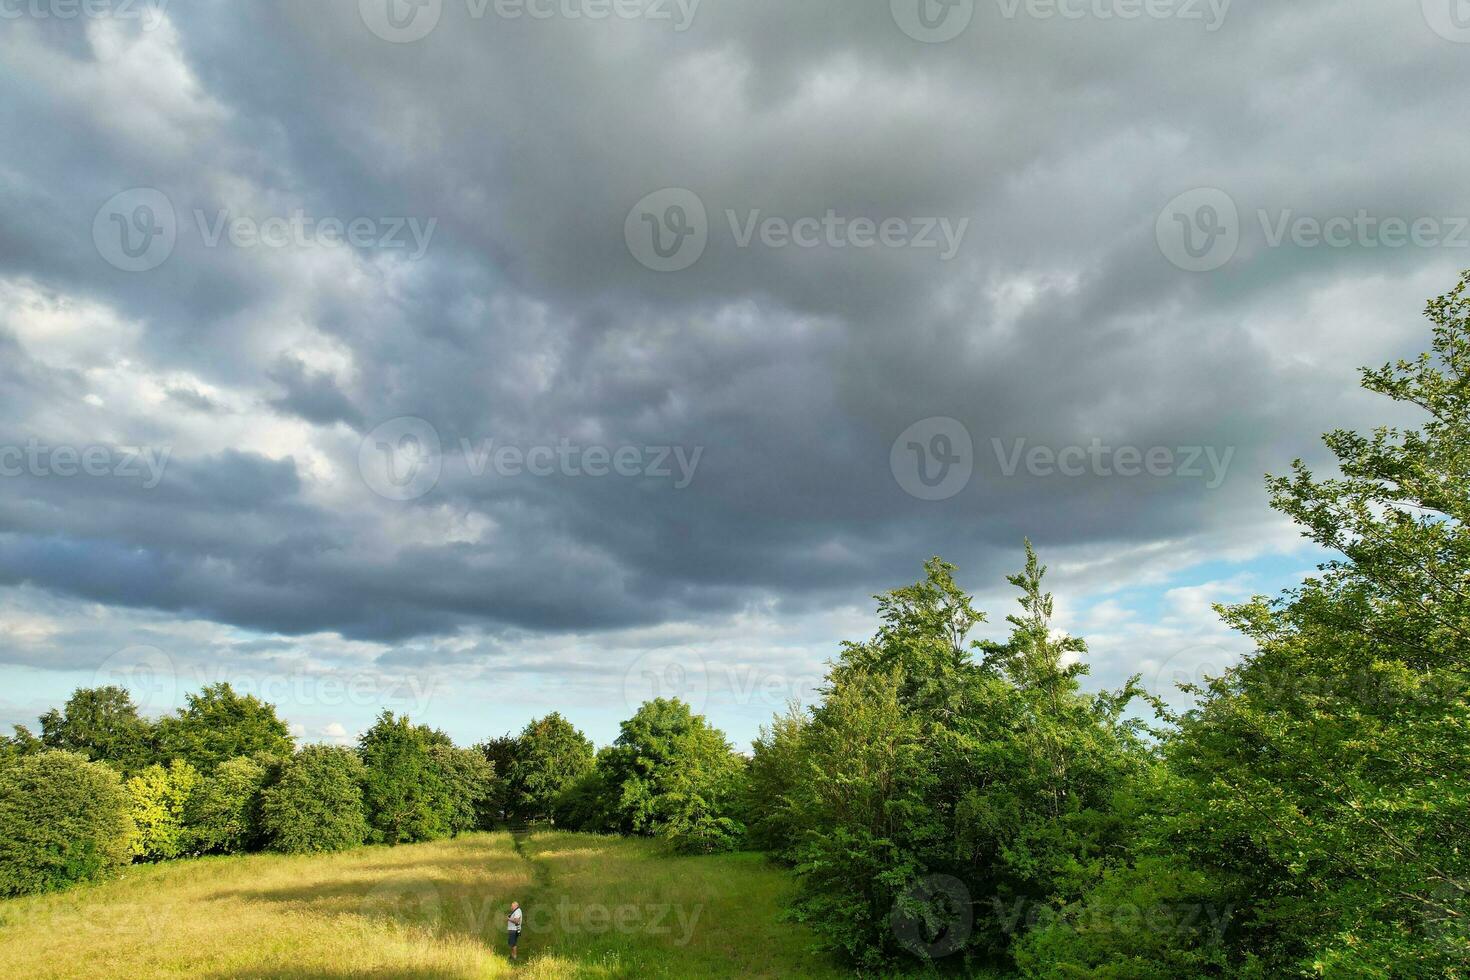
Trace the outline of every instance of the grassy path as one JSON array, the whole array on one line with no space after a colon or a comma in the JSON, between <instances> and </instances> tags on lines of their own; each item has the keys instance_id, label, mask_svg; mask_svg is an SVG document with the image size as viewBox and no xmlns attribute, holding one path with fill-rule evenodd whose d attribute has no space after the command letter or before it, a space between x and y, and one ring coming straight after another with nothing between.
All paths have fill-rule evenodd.
<instances>
[{"instance_id":1,"label":"grassy path","mask_svg":"<svg viewBox=\"0 0 1470 980\"><path fill-rule=\"evenodd\" d=\"M790 899L790 877L755 854L696 858L667 856L655 842L539 832L516 839L503 833L466 836L454 841L317 856L256 855L181 861L133 868L120 880L55 894L0 902L0 973L9 978L129 977L289 978L300 977L489 978L514 975L536 978L733 977L842 976L829 963L805 951L812 938L800 928L774 921ZM505 957L505 915L511 900L521 901L526 914L518 966Z\"/></svg>"}]
</instances>

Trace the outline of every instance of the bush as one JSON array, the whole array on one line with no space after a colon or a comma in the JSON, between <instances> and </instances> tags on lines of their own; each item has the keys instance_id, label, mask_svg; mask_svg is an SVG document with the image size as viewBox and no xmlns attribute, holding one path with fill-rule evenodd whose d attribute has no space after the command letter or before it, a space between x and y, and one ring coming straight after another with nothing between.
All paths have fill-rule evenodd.
<instances>
[{"instance_id":1,"label":"bush","mask_svg":"<svg viewBox=\"0 0 1470 980\"><path fill-rule=\"evenodd\" d=\"M185 809L185 823L193 850L199 853L236 853L256 848L261 837L261 804L263 792L272 775L271 770L276 764L267 758L236 757L221 764L213 774L203 779L190 796Z\"/></svg>"},{"instance_id":2,"label":"bush","mask_svg":"<svg viewBox=\"0 0 1470 980\"><path fill-rule=\"evenodd\" d=\"M278 782L264 791L261 806L261 823L269 849L285 853L305 853L343 850L363 844L368 836L363 797L364 767L355 753L348 749L318 745L305 747L285 765Z\"/></svg>"},{"instance_id":3,"label":"bush","mask_svg":"<svg viewBox=\"0 0 1470 980\"><path fill-rule=\"evenodd\" d=\"M72 753L53 751L0 762L0 895L9 896L50 890L107 876L129 862L135 829L129 814L129 800L116 773Z\"/></svg>"},{"instance_id":4,"label":"bush","mask_svg":"<svg viewBox=\"0 0 1470 980\"><path fill-rule=\"evenodd\" d=\"M131 815L138 832L133 843L133 855L149 860L163 860L177 857L188 849L189 842L185 832L184 813L188 799L200 779L199 772L186 762L175 759L168 768L154 764L136 776L128 779L125 786L131 801Z\"/></svg>"}]
</instances>

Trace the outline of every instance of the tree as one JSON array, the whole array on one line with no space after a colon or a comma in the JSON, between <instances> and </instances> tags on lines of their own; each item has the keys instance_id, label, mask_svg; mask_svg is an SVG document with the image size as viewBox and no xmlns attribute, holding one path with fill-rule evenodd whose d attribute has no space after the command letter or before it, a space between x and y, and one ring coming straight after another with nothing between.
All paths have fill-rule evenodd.
<instances>
[{"instance_id":1,"label":"tree","mask_svg":"<svg viewBox=\"0 0 1470 980\"><path fill-rule=\"evenodd\" d=\"M792 704L784 716L776 716L770 726L763 726L752 746L752 755L744 782L743 807L750 845L781 857L788 857L800 842L803 815L795 803L801 783L806 779L809 754L806 738L811 724L810 716Z\"/></svg>"},{"instance_id":2,"label":"tree","mask_svg":"<svg viewBox=\"0 0 1470 980\"><path fill-rule=\"evenodd\" d=\"M643 704L632 718L622 723L619 738L598 760L602 785L609 796L610 810L620 832L671 837L682 849L729 850L741 839L744 829L734 818L743 761L734 752L723 734L678 699L657 699Z\"/></svg>"},{"instance_id":3,"label":"tree","mask_svg":"<svg viewBox=\"0 0 1470 980\"><path fill-rule=\"evenodd\" d=\"M278 781L263 792L261 808L262 827L269 849L287 853L304 853L337 851L359 846L366 841L369 831L365 816L362 785L366 775L362 762L353 751L339 747L312 745L302 749L286 763Z\"/></svg>"},{"instance_id":4,"label":"tree","mask_svg":"<svg viewBox=\"0 0 1470 980\"><path fill-rule=\"evenodd\" d=\"M258 753L287 757L292 754L294 743L286 724L277 717L275 708L251 695L238 695L227 682L204 687L198 694L188 695L186 707L173 716L162 719L158 725L160 755L165 759L184 759L204 774L228 759Z\"/></svg>"},{"instance_id":5,"label":"tree","mask_svg":"<svg viewBox=\"0 0 1470 980\"><path fill-rule=\"evenodd\" d=\"M491 829L494 820L493 801L500 795L494 766L478 751L439 743L430 746L430 764L436 773L442 792L437 804L440 810L442 823L451 836L478 829Z\"/></svg>"},{"instance_id":6,"label":"tree","mask_svg":"<svg viewBox=\"0 0 1470 980\"><path fill-rule=\"evenodd\" d=\"M10 759L37 754L46 749L43 743L28 729L22 725L13 725L13 736L0 736L0 762Z\"/></svg>"},{"instance_id":7,"label":"tree","mask_svg":"<svg viewBox=\"0 0 1470 980\"><path fill-rule=\"evenodd\" d=\"M449 791L429 753L435 739L428 729L413 725L409 718L385 711L360 739L358 751L365 768L364 790L368 822L375 840L390 844L433 840L449 833L443 801Z\"/></svg>"},{"instance_id":8,"label":"tree","mask_svg":"<svg viewBox=\"0 0 1470 980\"><path fill-rule=\"evenodd\" d=\"M591 741L557 712L527 724L517 740L506 772L510 809L516 820L542 820L554 818L558 798L593 766L594 747Z\"/></svg>"},{"instance_id":9,"label":"tree","mask_svg":"<svg viewBox=\"0 0 1470 980\"><path fill-rule=\"evenodd\" d=\"M111 875L130 861L135 830L129 815L129 801L117 773L105 766L93 763L74 753L48 751L0 762L0 897L46 891Z\"/></svg>"},{"instance_id":10,"label":"tree","mask_svg":"<svg viewBox=\"0 0 1470 980\"><path fill-rule=\"evenodd\" d=\"M1339 554L1297 589L1220 611L1257 646L1240 665L1190 690L1198 699L1163 743L1170 770L1143 807L1152 817L1134 849L1134 863L1099 888L1137 888L1164 859L1188 885L1184 900L1232 910L1225 929L1170 932L1170 944L1150 951L1149 970L1194 957L1246 975L1470 977L1470 789L1470 681L1470 369L1470 279L1468 274L1451 293L1428 304L1434 326L1433 353L1363 373L1364 388L1423 410L1420 428L1330 433L1324 440L1337 458L1338 476L1321 480L1298 460L1290 477L1267 479L1274 507L1296 520L1310 540ZM1077 924L1070 914L1035 939L1034 976L1078 971L1111 955L1102 938Z\"/></svg>"},{"instance_id":11,"label":"tree","mask_svg":"<svg viewBox=\"0 0 1470 980\"><path fill-rule=\"evenodd\" d=\"M141 717L128 692L119 686L77 689L61 710L53 709L40 718L42 731L41 740L46 748L74 752L94 761L106 762L126 776L142 769L153 761L152 725Z\"/></svg>"},{"instance_id":12,"label":"tree","mask_svg":"<svg viewBox=\"0 0 1470 980\"><path fill-rule=\"evenodd\" d=\"M278 774L283 761L265 757L242 757L222 762L212 774L203 778L187 800L184 818L192 850L202 853L237 853L255 849L261 842L261 803L264 790Z\"/></svg>"},{"instance_id":13,"label":"tree","mask_svg":"<svg viewBox=\"0 0 1470 980\"><path fill-rule=\"evenodd\" d=\"M475 750L491 765L496 775L493 791L483 802L482 825L488 829L502 821L510 819L511 797L509 778L510 768L516 757L519 741L515 735L508 733L500 737L489 739L475 746Z\"/></svg>"},{"instance_id":14,"label":"tree","mask_svg":"<svg viewBox=\"0 0 1470 980\"><path fill-rule=\"evenodd\" d=\"M1022 614L1008 617L1013 630L1007 643L968 643L968 632L985 618L953 580L953 567L936 558L926 563L924 580L877 597L881 626L870 642L846 644L808 725L788 718L783 739L757 745L761 756L780 748L793 775L784 781L773 827L795 841L788 851L802 883L797 912L830 945L866 969L885 970L904 960L971 960L988 969L1010 970L1017 921L1000 910L1041 911L1077 897L1107 868L1103 858L1126 840L1131 825L1112 809L1115 795L1150 769L1150 756L1136 726L1122 718L1137 689L1133 681L1121 692L1085 695L1079 689L1085 643L1053 633L1051 598L1041 587L1045 571L1027 542L1025 570L1009 579L1021 590ZM763 759L751 771L770 781L769 764Z\"/></svg>"},{"instance_id":15,"label":"tree","mask_svg":"<svg viewBox=\"0 0 1470 980\"><path fill-rule=\"evenodd\" d=\"M131 801L131 815L138 832L133 844L133 855L149 860L160 860L178 857L188 850L191 840L185 825L185 812L189 799L200 779L199 772L181 759L175 759L166 767L154 764L126 781L125 786Z\"/></svg>"}]
</instances>

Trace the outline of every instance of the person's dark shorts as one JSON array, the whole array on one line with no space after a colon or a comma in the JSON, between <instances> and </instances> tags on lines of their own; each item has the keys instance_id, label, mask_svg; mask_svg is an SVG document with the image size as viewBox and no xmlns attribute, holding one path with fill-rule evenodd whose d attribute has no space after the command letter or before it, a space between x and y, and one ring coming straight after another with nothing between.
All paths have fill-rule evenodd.
<instances>
[{"instance_id":1,"label":"person's dark shorts","mask_svg":"<svg viewBox=\"0 0 1470 980\"><path fill-rule=\"evenodd\" d=\"M519 935L519 930L508 930L508 947L517 947Z\"/></svg>"}]
</instances>

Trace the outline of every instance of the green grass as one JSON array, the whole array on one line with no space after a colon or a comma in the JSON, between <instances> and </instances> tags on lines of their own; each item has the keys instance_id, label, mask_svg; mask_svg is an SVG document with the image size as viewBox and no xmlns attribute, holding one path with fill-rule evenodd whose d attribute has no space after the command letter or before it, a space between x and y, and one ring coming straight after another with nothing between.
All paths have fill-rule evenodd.
<instances>
[{"instance_id":1,"label":"green grass","mask_svg":"<svg viewBox=\"0 0 1470 980\"><path fill-rule=\"evenodd\" d=\"M832 962L809 951L813 937L800 926L777 921L791 900L791 877L756 854L674 857L655 842L549 832L514 841L509 834L479 834L437 843L316 856L257 855L191 860L134 867L118 880L56 894L0 902L0 959L5 977L341 977L461 978L519 975L535 978L732 977L845 976ZM504 916L513 899L522 902L526 917L518 965L508 962Z\"/></svg>"}]
</instances>

